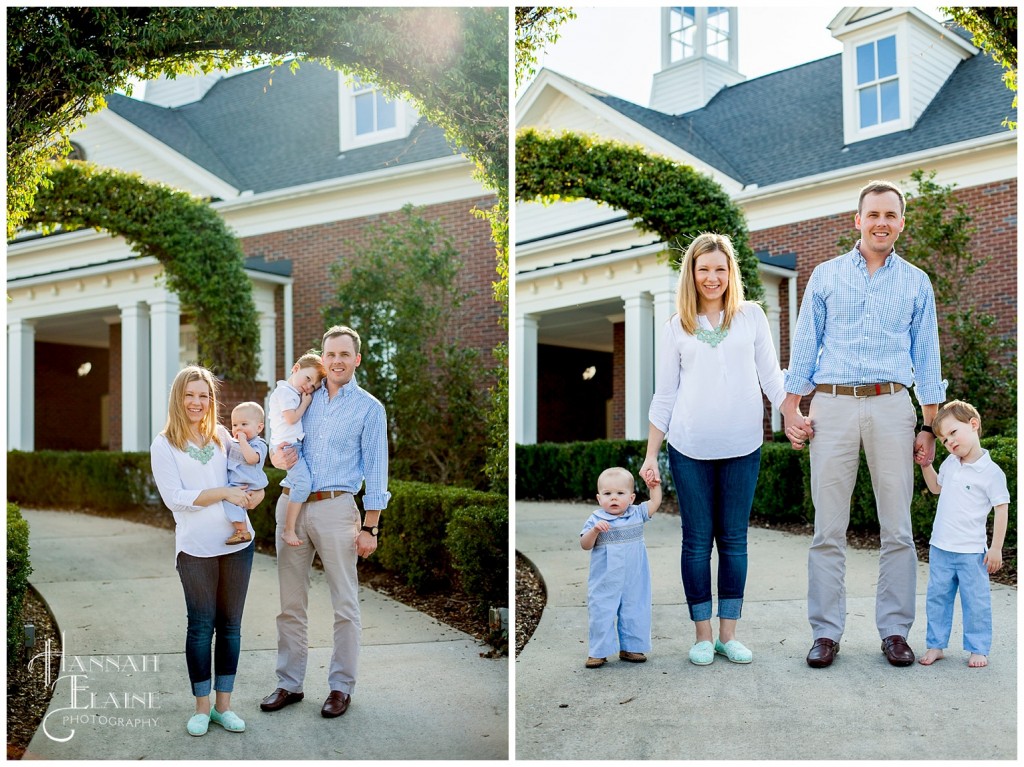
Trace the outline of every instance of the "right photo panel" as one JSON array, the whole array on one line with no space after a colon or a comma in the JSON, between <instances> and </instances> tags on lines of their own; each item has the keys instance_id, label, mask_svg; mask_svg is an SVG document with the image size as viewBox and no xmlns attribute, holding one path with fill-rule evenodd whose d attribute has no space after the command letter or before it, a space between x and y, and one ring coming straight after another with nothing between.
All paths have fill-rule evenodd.
<instances>
[{"instance_id":1,"label":"right photo panel","mask_svg":"<svg viewBox=\"0 0 1024 767\"><path fill-rule=\"evenodd\" d=\"M1017 211L1016 8L738 6L734 7L515 8L515 207L512 217L511 375L516 569L514 758L518 760L1017 759Z\"/></svg>"}]
</instances>

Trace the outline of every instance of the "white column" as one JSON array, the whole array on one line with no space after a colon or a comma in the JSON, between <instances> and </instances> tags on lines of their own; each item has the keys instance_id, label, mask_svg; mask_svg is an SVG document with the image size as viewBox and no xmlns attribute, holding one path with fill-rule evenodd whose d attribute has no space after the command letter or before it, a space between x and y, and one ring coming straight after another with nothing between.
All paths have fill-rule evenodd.
<instances>
[{"instance_id":1,"label":"white column","mask_svg":"<svg viewBox=\"0 0 1024 767\"><path fill-rule=\"evenodd\" d=\"M662 330L664 326L676 311L676 290L675 285L676 277L672 277L672 286L653 291L653 334L655 366L663 351L661 347L662 337ZM673 271L673 275L678 274Z\"/></svg>"},{"instance_id":2,"label":"white column","mask_svg":"<svg viewBox=\"0 0 1024 767\"><path fill-rule=\"evenodd\" d=\"M284 373L290 370L296 360L294 353L294 341L293 336L294 332L293 311L293 283L285 283L283 293L283 341L284 347L283 351L284 359L280 369ZM276 370L273 375L266 380L273 389L278 375ZM359 334L369 333L369 329L360 329L356 329Z\"/></svg>"},{"instance_id":3,"label":"white column","mask_svg":"<svg viewBox=\"0 0 1024 767\"><path fill-rule=\"evenodd\" d=\"M259 314L260 347L259 367L256 376L256 380L266 382L272 386L276 381L275 371L276 351L276 314L272 312Z\"/></svg>"},{"instance_id":4,"label":"white column","mask_svg":"<svg viewBox=\"0 0 1024 767\"><path fill-rule=\"evenodd\" d=\"M648 431L648 412L654 389L654 322L654 306L649 293L624 297L625 311L625 439L646 439Z\"/></svg>"},{"instance_id":5,"label":"white column","mask_svg":"<svg viewBox=\"0 0 1024 767\"><path fill-rule=\"evenodd\" d=\"M149 383L150 373L149 320L147 306L140 302L119 306L122 326L121 334L122 446L122 451L141 451L149 449L150 414L149 401L151 396Z\"/></svg>"},{"instance_id":6,"label":"white column","mask_svg":"<svg viewBox=\"0 0 1024 767\"><path fill-rule=\"evenodd\" d=\"M762 273L762 283L764 290L764 306L777 357L781 359L781 309L779 301L779 288L782 280ZM771 410L771 427L773 431L781 431L782 425L781 412L772 405Z\"/></svg>"},{"instance_id":7,"label":"white column","mask_svg":"<svg viewBox=\"0 0 1024 767\"><path fill-rule=\"evenodd\" d=\"M163 428L166 422L168 399L172 383L178 371L179 362L180 332L180 302L175 294L168 293L164 298L150 303L150 394L149 405L150 419L149 433L145 436L144 445L148 447L152 440Z\"/></svg>"},{"instance_id":8,"label":"white column","mask_svg":"<svg viewBox=\"0 0 1024 767\"><path fill-rule=\"evenodd\" d=\"M8 449L27 451L34 451L34 358L35 328L32 322L18 319L9 321L7 326L8 336L8 360L7 435Z\"/></svg>"},{"instance_id":9,"label":"white column","mask_svg":"<svg viewBox=\"0 0 1024 767\"><path fill-rule=\"evenodd\" d=\"M516 316L514 337L515 371L516 375L514 397L511 403L515 411L515 425L514 442L524 444L533 444L537 443L538 353L538 338L539 316L522 314Z\"/></svg>"}]
</instances>

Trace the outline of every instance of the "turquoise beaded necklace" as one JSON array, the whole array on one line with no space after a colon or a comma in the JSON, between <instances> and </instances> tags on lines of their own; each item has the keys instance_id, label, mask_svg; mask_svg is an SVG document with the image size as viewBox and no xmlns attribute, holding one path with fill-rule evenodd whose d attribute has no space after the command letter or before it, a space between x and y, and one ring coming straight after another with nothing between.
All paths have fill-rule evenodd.
<instances>
[{"instance_id":1,"label":"turquoise beaded necklace","mask_svg":"<svg viewBox=\"0 0 1024 767\"><path fill-rule=\"evenodd\" d=\"M728 335L729 329L724 326L724 312L718 328L708 329L698 326L694 334L696 338L714 348Z\"/></svg>"}]
</instances>

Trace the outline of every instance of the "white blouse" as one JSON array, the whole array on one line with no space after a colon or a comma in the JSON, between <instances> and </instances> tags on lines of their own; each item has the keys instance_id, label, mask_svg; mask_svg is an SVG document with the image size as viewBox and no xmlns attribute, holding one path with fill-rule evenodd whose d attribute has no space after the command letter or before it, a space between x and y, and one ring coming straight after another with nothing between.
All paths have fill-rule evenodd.
<instances>
[{"instance_id":1,"label":"white blouse","mask_svg":"<svg viewBox=\"0 0 1024 767\"><path fill-rule=\"evenodd\" d=\"M193 504L203 490L227 486L227 451L211 442L213 449L212 457L205 463L174 447L163 434L156 437L151 446L151 464L154 477L163 502L172 511L175 521L175 559L181 551L196 557L212 557L239 551L246 546L224 544L226 540L233 532L233 525L227 517L220 501L203 507ZM227 446L230 435L222 425L217 428L222 442ZM246 522L250 535L255 535L247 514Z\"/></svg>"},{"instance_id":2,"label":"white blouse","mask_svg":"<svg viewBox=\"0 0 1024 767\"><path fill-rule=\"evenodd\" d=\"M649 421L658 429L664 432L670 445L682 454L699 461L747 456L762 444L764 411L761 390L775 407L780 408L785 397L784 381L764 311L755 302L744 302L734 317L726 337L714 347L683 330L677 313L663 327L660 354L656 364L656 388L649 410ZM699 318L704 329L712 328L703 318Z\"/></svg>"}]
</instances>

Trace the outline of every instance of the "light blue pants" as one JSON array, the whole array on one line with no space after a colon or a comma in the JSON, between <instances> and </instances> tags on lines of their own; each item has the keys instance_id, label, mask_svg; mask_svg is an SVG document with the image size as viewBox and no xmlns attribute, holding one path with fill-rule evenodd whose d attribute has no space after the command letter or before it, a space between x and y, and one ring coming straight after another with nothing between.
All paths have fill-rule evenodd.
<instances>
[{"instance_id":1,"label":"light blue pants","mask_svg":"<svg viewBox=\"0 0 1024 767\"><path fill-rule=\"evenodd\" d=\"M651 650L652 595L649 563L643 540L629 543L597 546L592 551L588 591L589 655L598 659L615 655L620 651L643 653Z\"/></svg>"},{"instance_id":2,"label":"light blue pants","mask_svg":"<svg viewBox=\"0 0 1024 767\"><path fill-rule=\"evenodd\" d=\"M953 553L931 545L929 559L929 576L926 601L927 621L926 641L928 649L946 649L951 634L955 597L959 589L963 620L963 647L968 652L987 656L991 650L992 623L990 583L983 553Z\"/></svg>"}]
</instances>

